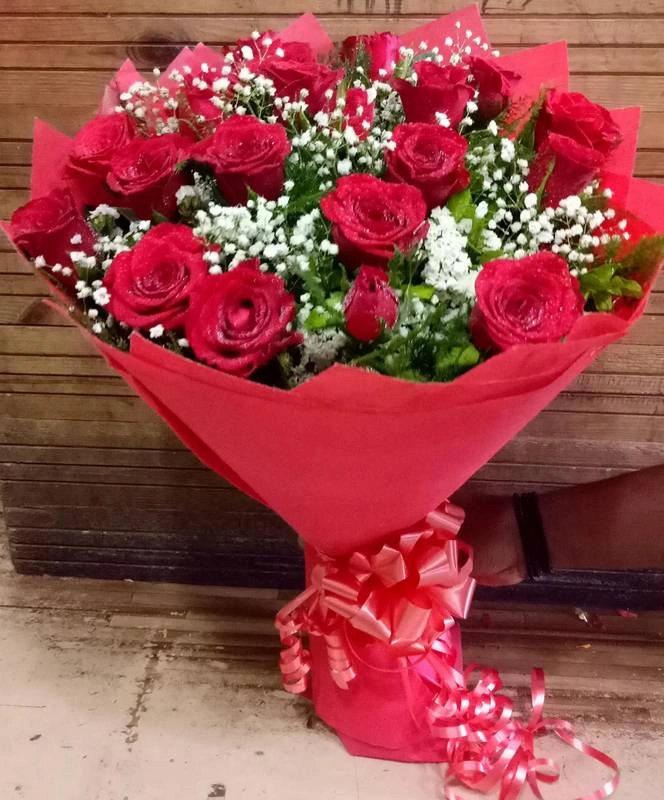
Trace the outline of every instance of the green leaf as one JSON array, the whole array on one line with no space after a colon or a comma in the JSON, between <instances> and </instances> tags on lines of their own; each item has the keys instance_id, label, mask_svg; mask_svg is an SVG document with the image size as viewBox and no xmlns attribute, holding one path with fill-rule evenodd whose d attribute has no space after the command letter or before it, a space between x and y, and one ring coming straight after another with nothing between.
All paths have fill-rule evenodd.
<instances>
[{"instance_id":1,"label":"green leaf","mask_svg":"<svg viewBox=\"0 0 664 800\"><path fill-rule=\"evenodd\" d=\"M472 343L465 346L455 346L450 349L439 354L436 360L435 377L439 380L450 380L465 371L478 364L481 358L481 354Z\"/></svg>"},{"instance_id":2,"label":"green leaf","mask_svg":"<svg viewBox=\"0 0 664 800\"><path fill-rule=\"evenodd\" d=\"M310 313L304 324L304 328L311 331L323 329L329 326L330 322L330 314L325 310L321 310L315 307Z\"/></svg>"},{"instance_id":3,"label":"green leaf","mask_svg":"<svg viewBox=\"0 0 664 800\"><path fill-rule=\"evenodd\" d=\"M153 224L160 224L169 221L167 217L159 212L153 210L151 220Z\"/></svg>"},{"instance_id":4,"label":"green leaf","mask_svg":"<svg viewBox=\"0 0 664 800\"><path fill-rule=\"evenodd\" d=\"M645 237L641 239L634 249L626 256L620 260L618 267L618 271L622 273L628 273L633 272L637 273L645 278L651 277L664 260L664 234Z\"/></svg>"},{"instance_id":5,"label":"green leaf","mask_svg":"<svg viewBox=\"0 0 664 800\"><path fill-rule=\"evenodd\" d=\"M400 289L404 283L408 283L409 282L404 280L406 271L405 269L406 257L396 246L394 255L388 263L388 269L389 281L391 288Z\"/></svg>"},{"instance_id":6,"label":"green leaf","mask_svg":"<svg viewBox=\"0 0 664 800\"><path fill-rule=\"evenodd\" d=\"M475 219L476 206L473 200L470 189L468 188L454 195L449 199L446 205L452 214L456 222L466 219Z\"/></svg>"},{"instance_id":7,"label":"green leaf","mask_svg":"<svg viewBox=\"0 0 664 800\"><path fill-rule=\"evenodd\" d=\"M425 301L431 300L435 293L434 287L424 284L419 285L411 285L406 289L406 294L411 297L415 297Z\"/></svg>"},{"instance_id":8,"label":"green leaf","mask_svg":"<svg viewBox=\"0 0 664 800\"><path fill-rule=\"evenodd\" d=\"M535 150L535 133L537 122L547 94L547 89L543 87L540 91L538 98L531 108L529 114L529 118L518 137L517 141L518 145L532 155Z\"/></svg>"},{"instance_id":9,"label":"green leaf","mask_svg":"<svg viewBox=\"0 0 664 800\"><path fill-rule=\"evenodd\" d=\"M612 311L614 298L619 297L626 297L638 299L642 296L643 292L641 285L636 281L628 279L616 274L621 265L613 263L607 263L590 270L579 277L580 288L587 301L591 302L595 309L599 311Z\"/></svg>"}]
</instances>

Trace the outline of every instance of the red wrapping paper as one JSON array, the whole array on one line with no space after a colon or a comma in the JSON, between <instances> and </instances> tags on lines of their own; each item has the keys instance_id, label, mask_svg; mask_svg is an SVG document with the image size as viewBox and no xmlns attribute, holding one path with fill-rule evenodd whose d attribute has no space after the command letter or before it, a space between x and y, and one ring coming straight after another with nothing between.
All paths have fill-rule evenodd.
<instances>
[{"instance_id":1,"label":"red wrapping paper","mask_svg":"<svg viewBox=\"0 0 664 800\"><path fill-rule=\"evenodd\" d=\"M609 345L621 338L645 309L647 295L624 316L594 313L579 320L564 343L518 346L496 356L448 384L415 384L339 364L290 391L252 383L186 359L133 334L128 353L113 348L81 329L104 358L167 423L200 460L239 489L275 511L315 550L337 557L379 542L392 533L418 524L475 473ZM320 716L337 730L351 753L411 761L441 760L440 750L413 709L423 709L432 692L411 670L407 679L391 662L380 644L362 651L359 676L343 691L329 677L322 639L312 639L313 700ZM625 108L615 114L626 136L612 160L606 178L631 212L653 230L664 224L664 187L632 179L639 111ZM558 43L504 57L500 62L526 76L518 95L524 107L536 98L542 85L567 87L566 45ZM32 197L47 193L59 183L71 140L43 123L36 122ZM403 39L414 47L424 38L431 46L456 33L455 20L485 39L475 6L413 31ZM289 38L310 41L320 54L329 51L329 38L311 15L305 15L284 32ZM127 61L105 93L102 109L110 111L119 93L140 77L132 63ZM459 667L462 653L457 629L445 635Z\"/></svg>"}]
</instances>

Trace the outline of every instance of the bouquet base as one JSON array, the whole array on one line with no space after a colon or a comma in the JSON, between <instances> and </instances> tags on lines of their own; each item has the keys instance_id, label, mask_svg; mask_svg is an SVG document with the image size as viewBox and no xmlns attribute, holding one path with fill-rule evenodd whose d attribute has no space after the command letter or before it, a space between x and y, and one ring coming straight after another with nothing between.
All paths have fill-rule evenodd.
<instances>
[{"instance_id":1,"label":"bouquet base","mask_svg":"<svg viewBox=\"0 0 664 800\"><path fill-rule=\"evenodd\" d=\"M435 673L428 659L444 657L435 652L407 667L395 668L393 656L381 644L364 647L359 662L355 651L354 662L357 674L347 688L340 688L333 679L327 664L326 645L321 637L313 637L310 643L311 655L311 696L319 718L334 729L347 751L354 756L412 763L438 763L446 760L445 746L440 739L432 736L426 713L437 691L434 682ZM452 666L460 672L462 668L461 638L459 629L456 625L444 634L445 650L452 655L445 656L446 660L453 659ZM433 681L428 682L428 673Z\"/></svg>"}]
</instances>

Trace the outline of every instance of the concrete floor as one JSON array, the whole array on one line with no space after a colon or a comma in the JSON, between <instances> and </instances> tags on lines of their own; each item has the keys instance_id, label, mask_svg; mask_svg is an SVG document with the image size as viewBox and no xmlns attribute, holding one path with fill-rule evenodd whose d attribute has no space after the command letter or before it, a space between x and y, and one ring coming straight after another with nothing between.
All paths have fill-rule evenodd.
<instances>
[{"instance_id":1,"label":"concrete floor","mask_svg":"<svg viewBox=\"0 0 664 800\"><path fill-rule=\"evenodd\" d=\"M269 618L279 601L274 593L157 585L18 577L7 571L0 575L0 751L4 756L0 779L0 800L204 800L208 798L296 800L427 800L441 797L438 768L350 758L333 735L312 717L307 704L280 691L274 664L276 645ZM528 612L492 609L496 634L485 635L471 626L466 636L470 658L489 658L506 671L506 681L525 693L525 670L537 657L550 673L550 713L583 718L583 735L618 758L624 774L617 797L623 800L660 800L664 783L664 692L662 685L664 614L636 621L639 633L625 633L627 620L611 620L607 631L593 639L567 611L556 635L524 634ZM606 770L547 739L541 751L561 758L564 767L562 784L544 790L546 800L568 800L595 789L605 778Z\"/></svg>"}]
</instances>

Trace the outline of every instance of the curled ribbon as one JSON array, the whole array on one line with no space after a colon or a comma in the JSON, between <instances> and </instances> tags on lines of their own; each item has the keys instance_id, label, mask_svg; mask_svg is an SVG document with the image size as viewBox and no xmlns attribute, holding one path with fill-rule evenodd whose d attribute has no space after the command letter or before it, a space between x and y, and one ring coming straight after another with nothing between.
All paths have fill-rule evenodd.
<instances>
[{"instance_id":1,"label":"curled ribbon","mask_svg":"<svg viewBox=\"0 0 664 800\"><path fill-rule=\"evenodd\" d=\"M413 719L418 720L418 709L414 707L411 681L415 675L432 689L432 699L424 712L424 722L433 738L439 741L446 766L444 800L464 800L448 782L454 781L483 794L499 789L499 800L518 800L527 784L538 800L543 800L540 784L556 783L561 773L553 760L535 757L535 738L551 732L568 745L610 768L614 775L598 789L575 800L604 800L614 794L619 782L619 768L612 758L581 740L569 722L543 716L545 693L543 670L532 670L532 713L527 723L514 719L512 700L499 693L503 686L497 670L470 665L462 674L454 667L456 656L445 634L458 618L466 618L476 583L472 578L472 550L456 539L464 518L463 510L447 502L426 517L426 527L394 537L378 549L358 551L343 559L333 559L319 553L311 574L309 587L280 611L275 621L282 643L280 666L285 690L299 694L307 690L310 657L301 635L322 636L326 644L328 667L336 685L345 690L356 676L345 625L387 645L402 673L405 694Z\"/></svg>"},{"instance_id":2,"label":"curled ribbon","mask_svg":"<svg viewBox=\"0 0 664 800\"><path fill-rule=\"evenodd\" d=\"M619 784L619 768L612 758L581 740L570 723L562 719L544 718L543 713L545 696L544 671L538 668L532 672L532 712L527 724L512 718L512 705L508 698L495 693L502 686L496 670L482 669L478 680L472 689L458 687L454 695L446 687L428 709L428 716L432 735L447 740L446 753L448 762L444 798L448 800L463 800L462 796L449 786L449 781L454 780L477 792L487 793L499 787L499 800L518 800L526 783L538 800L543 800L540 783L551 784L559 781L560 771L554 760L535 757L535 738L552 732L565 743L611 769L614 774L600 788L575 800L604 800L615 792ZM465 673L466 678L478 668L472 666Z\"/></svg>"},{"instance_id":3,"label":"curled ribbon","mask_svg":"<svg viewBox=\"0 0 664 800\"><path fill-rule=\"evenodd\" d=\"M338 686L345 688L356 675L346 646L345 625L386 644L395 657L424 656L444 632L454 625L455 617L466 617L476 584L472 576L472 557L470 548L455 539L463 520L463 510L446 502L440 509L428 515L425 528L398 535L377 549L355 552L348 557L334 560L320 553L311 572L309 587L280 611L275 621L282 641L280 664L285 690L295 693L306 692L310 658L300 635L321 636L325 639L330 672Z\"/></svg>"}]
</instances>

